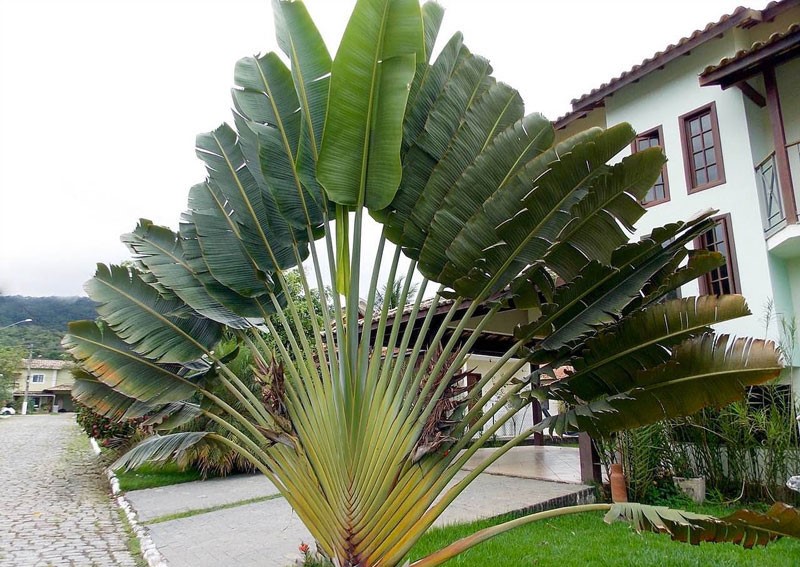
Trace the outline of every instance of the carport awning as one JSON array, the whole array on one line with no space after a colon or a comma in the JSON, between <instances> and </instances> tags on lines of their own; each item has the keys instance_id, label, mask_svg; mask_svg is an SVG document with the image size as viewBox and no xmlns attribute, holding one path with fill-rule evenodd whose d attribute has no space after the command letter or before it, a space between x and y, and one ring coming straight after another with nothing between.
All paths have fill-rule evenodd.
<instances>
[{"instance_id":1,"label":"carport awning","mask_svg":"<svg viewBox=\"0 0 800 567\"><path fill-rule=\"evenodd\" d=\"M43 392L56 393L54 394L70 393L72 389L72 385L59 385L44 389Z\"/></svg>"}]
</instances>

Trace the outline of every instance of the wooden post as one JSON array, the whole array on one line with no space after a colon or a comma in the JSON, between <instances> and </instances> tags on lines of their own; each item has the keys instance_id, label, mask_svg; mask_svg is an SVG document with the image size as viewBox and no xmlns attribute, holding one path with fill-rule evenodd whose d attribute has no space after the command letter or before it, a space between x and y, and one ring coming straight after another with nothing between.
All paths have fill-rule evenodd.
<instances>
[{"instance_id":1,"label":"wooden post","mask_svg":"<svg viewBox=\"0 0 800 567\"><path fill-rule=\"evenodd\" d=\"M532 413L532 419L534 424L537 424L541 422L543 418L541 404L538 399L533 399L531 403ZM540 432L536 432L533 436L533 444L536 446L544 446L544 435Z\"/></svg>"},{"instance_id":2,"label":"wooden post","mask_svg":"<svg viewBox=\"0 0 800 567\"><path fill-rule=\"evenodd\" d=\"M586 484L594 483L601 484L602 480L601 466L599 456L591 437L586 433L582 431L579 435L579 451L581 475L581 481Z\"/></svg>"},{"instance_id":3,"label":"wooden post","mask_svg":"<svg viewBox=\"0 0 800 567\"><path fill-rule=\"evenodd\" d=\"M789 163L782 111L774 68L770 67L763 70L763 75L766 92L766 101L772 130L779 184L787 224L793 224L798 222L797 205L795 198Z\"/></svg>"}]
</instances>

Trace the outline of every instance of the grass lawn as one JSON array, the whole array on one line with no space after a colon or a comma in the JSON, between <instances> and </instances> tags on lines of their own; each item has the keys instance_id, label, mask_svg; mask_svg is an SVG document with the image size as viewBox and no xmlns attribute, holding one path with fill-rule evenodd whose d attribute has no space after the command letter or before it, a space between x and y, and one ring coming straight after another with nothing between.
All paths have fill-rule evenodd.
<instances>
[{"instance_id":1,"label":"grass lawn","mask_svg":"<svg viewBox=\"0 0 800 567\"><path fill-rule=\"evenodd\" d=\"M672 541L669 537L649 533L637 534L626 523L604 524L602 511L540 521L517 528L481 544L444 564L450 567L474 567L552 565L575 566L629 566L656 565L660 567L697 567L757 566L762 567L800 565L800 540L784 538L768 546L749 550L730 544L704 544L693 546ZM462 537L500 521L489 521L432 529L420 540L410 554L413 561ZM725 515L734 511L718 506L691 507L694 512Z\"/></svg>"},{"instance_id":2,"label":"grass lawn","mask_svg":"<svg viewBox=\"0 0 800 567\"><path fill-rule=\"evenodd\" d=\"M168 464L160 466L148 465L141 466L139 469L125 472L119 470L116 474L122 491L128 491L165 486L198 480L202 477L199 471L188 469L183 471L173 464Z\"/></svg>"}]
</instances>

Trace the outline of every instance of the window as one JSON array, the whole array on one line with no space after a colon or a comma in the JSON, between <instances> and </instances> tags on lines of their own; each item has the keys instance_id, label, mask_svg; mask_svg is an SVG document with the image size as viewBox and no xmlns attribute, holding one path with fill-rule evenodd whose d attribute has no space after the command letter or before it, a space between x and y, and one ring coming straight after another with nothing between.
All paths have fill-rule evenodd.
<instances>
[{"instance_id":1,"label":"window","mask_svg":"<svg viewBox=\"0 0 800 567\"><path fill-rule=\"evenodd\" d=\"M655 183L649 190L641 202L642 205L647 207L666 202L670 200L666 164ZM638 152L653 147L661 147L663 150L663 134L660 126L640 134L639 134L633 144L632 152Z\"/></svg>"},{"instance_id":2,"label":"window","mask_svg":"<svg viewBox=\"0 0 800 567\"><path fill-rule=\"evenodd\" d=\"M730 214L715 218L717 225L699 237L696 241L696 248L719 252L725 257L726 263L706 274L700 279L700 293L705 294L719 295L740 293L738 270L735 254L735 249L730 220Z\"/></svg>"},{"instance_id":3,"label":"window","mask_svg":"<svg viewBox=\"0 0 800 567\"><path fill-rule=\"evenodd\" d=\"M34 383L43 383L44 381L44 374L33 374L31 377L31 382Z\"/></svg>"},{"instance_id":4,"label":"window","mask_svg":"<svg viewBox=\"0 0 800 567\"><path fill-rule=\"evenodd\" d=\"M688 192L692 193L724 183L725 177L719 135L719 131L715 103L710 104L680 117L680 127Z\"/></svg>"}]
</instances>

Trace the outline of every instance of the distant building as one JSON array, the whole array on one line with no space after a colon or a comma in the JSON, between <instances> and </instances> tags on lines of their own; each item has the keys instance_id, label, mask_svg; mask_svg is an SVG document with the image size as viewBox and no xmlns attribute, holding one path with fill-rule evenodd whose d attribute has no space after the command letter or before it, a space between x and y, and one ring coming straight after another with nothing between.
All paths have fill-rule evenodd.
<instances>
[{"instance_id":1,"label":"distant building","mask_svg":"<svg viewBox=\"0 0 800 567\"><path fill-rule=\"evenodd\" d=\"M72 366L70 362L61 360L35 359L23 359L17 374L13 394L15 406L21 406L25 393L26 377L28 381L28 412L45 412L74 411L74 406L71 396L72 387L74 380L71 371Z\"/></svg>"},{"instance_id":2,"label":"distant building","mask_svg":"<svg viewBox=\"0 0 800 567\"><path fill-rule=\"evenodd\" d=\"M643 203L649 210L638 225L639 234L649 233L652 229L708 208L718 209L718 226L697 240L694 247L717 250L727 257L726 265L682 287L682 295L742 293L747 299L753 315L716 326L719 331L744 336L765 337L782 340L781 324L800 320L800 224L797 217L800 185L800 0L771 1L762 11L742 7L669 46L601 86L572 101L572 111L555 122L560 139L593 126L605 127L628 121L639 134L629 152L660 145L669 161ZM773 319L768 329L764 318L769 304L773 305ZM794 378L795 395L800 391L800 378ZM799 366L800 357L794 356L793 366Z\"/></svg>"}]
</instances>

